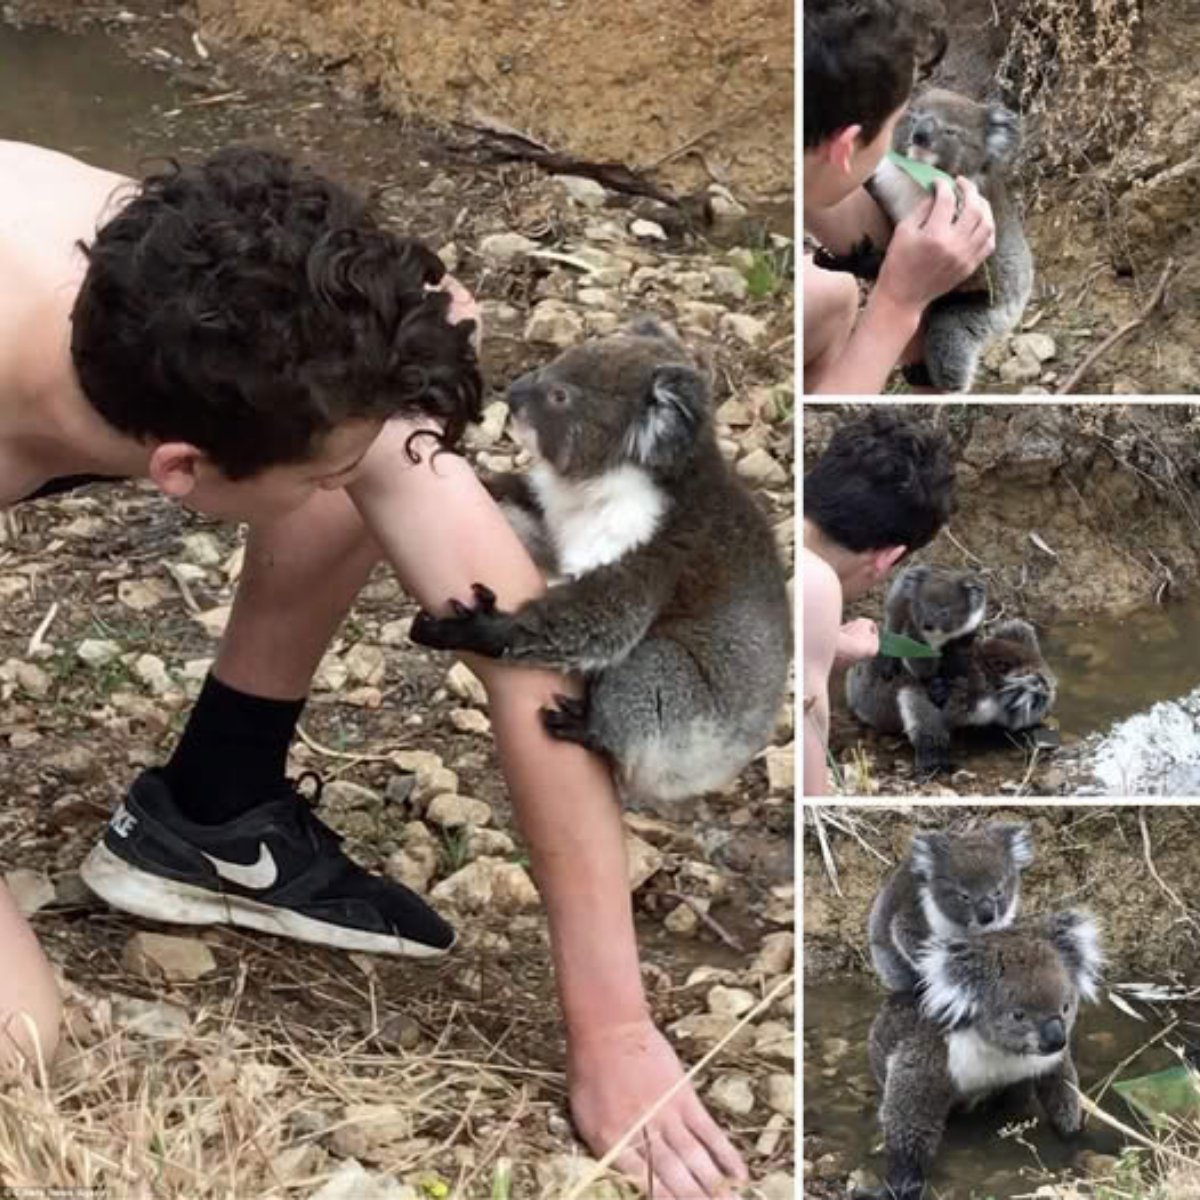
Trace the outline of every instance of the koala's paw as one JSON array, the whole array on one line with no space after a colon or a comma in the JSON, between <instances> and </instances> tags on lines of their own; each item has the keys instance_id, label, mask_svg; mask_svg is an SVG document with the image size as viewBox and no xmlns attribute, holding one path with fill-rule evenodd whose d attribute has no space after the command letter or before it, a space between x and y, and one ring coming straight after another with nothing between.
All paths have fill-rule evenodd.
<instances>
[{"instance_id":1,"label":"koala's paw","mask_svg":"<svg viewBox=\"0 0 1200 1200\"><path fill-rule=\"evenodd\" d=\"M415 618L409 633L410 641L432 649L465 651L495 658L502 657L508 649L507 633L511 624L510 616L497 610L495 593L483 584L475 583L472 588L475 601L473 608L453 598L449 603L453 615L439 618L423 610Z\"/></svg>"},{"instance_id":2,"label":"koala's paw","mask_svg":"<svg viewBox=\"0 0 1200 1200\"><path fill-rule=\"evenodd\" d=\"M939 708L943 708L951 695L952 681L942 675L935 675L928 682L926 688L927 694L931 702Z\"/></svg>"},{"instance_id":3,"label":"koala's paw","mask_svg":"<svg viewBox=\"0 0 1200 1200\"><path fill-rule=\"evenodd\" d=\"M588 704L586 698L579 698L556 694L554 698L554 707L545 706L541 710L541 716L544 727L552 737L590 747L590 740L588 730Z\"/></svg>"},{"instance_id":4,"label":"koala's paw","mask_svg":"<svg viewBox=\"0 0 1200 1200\"><path fill-rule=\"evenodd\" d=\"M928 782L944 771L952 770L953 764L947 747L940 744L925 743L917 746L914 770L914 781L920 783Z\"/></svg>"}]
</instances>

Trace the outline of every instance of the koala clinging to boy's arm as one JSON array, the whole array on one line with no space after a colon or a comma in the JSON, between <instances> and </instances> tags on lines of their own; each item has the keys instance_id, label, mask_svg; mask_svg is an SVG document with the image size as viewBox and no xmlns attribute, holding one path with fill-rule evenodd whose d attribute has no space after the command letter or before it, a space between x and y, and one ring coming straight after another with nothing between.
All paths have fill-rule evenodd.
<instances>
[{"instance_id":1,"label":"koala clinging to boy's arm","mask_svg":"<svg viewBox=\"0 0 1200 1200\"><path fill-rule=\"evenodd\" d=\"M665 799L697 794L727 783L767 741L784 695L791 647L789 606L782 563L766 516L720 455L712 425L708 380L673 334L651 321L624 333L582 344L513 384L510 394L514 433L536 460L523 489L506 483L499 498L528 545L531 536L552 550L553 570L563 581L510 614L497 609L489 588L476 584L474 607L453 600L448 618L420 614L410 634L417 643L582 673L589 679L586 697L543 712L547 730L614 758L625 791Z\"/></svg>"}]
</instances>

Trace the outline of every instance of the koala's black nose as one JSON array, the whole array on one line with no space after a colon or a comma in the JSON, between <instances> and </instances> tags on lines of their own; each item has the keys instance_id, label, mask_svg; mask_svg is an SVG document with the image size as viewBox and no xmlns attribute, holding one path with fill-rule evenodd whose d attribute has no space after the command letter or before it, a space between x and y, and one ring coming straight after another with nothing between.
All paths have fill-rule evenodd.
<instances>
[{"instance_id":1,"label":"koala's black nose","mask_svg":"<svg viewBox=\"0 0 1200 1200\"><path fill-rule=\"evenodd\" d=\"M921 147L929 147L932 143L934 128L933 122L928 119L919 120L914 126L911 135L911 139L914 144Z\"/></svg>"},{"instance_id":2,"label":"koala's black nose","mask_svg":"<svg viewBox=\"0 0 1200 1200\"><path fill-rule=\"evenodd\" d=\"M1067 1040L1064 1022L1058 1017L1052 1017L1041 1024L1039 1031L1039 1044L1041 1053L1048 1054L1058 1052L1065 1047Z\"/></svg>"},{"instance_id":3,"label":"koala's black nose","mask_svg":"<svg viewBox=\"0 0 1200 1200\"><path fill-rule=\"evenodd\" d=\"M529 372L513 381L510 385L507 400L511 412L516 414L524 404L532 398L536 390L536 384L537 372Z\"/></svg>"},{"instance_id":4,"label":"koala's black nose","mask_svg":"<svg viewBox=\"0 0 1200 1200\"><path fill-rule=\"evenodd\" d=\"M996 915L995 905L990 901L984 901L977 904L976 914L978 922L981 926L986 927L991 925L995 921Z\"/></svg>"}]
</instances>

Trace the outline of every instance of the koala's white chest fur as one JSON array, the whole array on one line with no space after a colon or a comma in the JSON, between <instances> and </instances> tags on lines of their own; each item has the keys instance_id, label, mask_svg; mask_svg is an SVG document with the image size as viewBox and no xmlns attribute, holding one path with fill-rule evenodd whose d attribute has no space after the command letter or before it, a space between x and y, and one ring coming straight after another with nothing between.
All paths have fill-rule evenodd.
<instances>
[{"instance_id":1,"label":"koala's white chest fur","mask_svg":"<svg viewBox=\"0 0 1200 1200\"><path fill-rule=\"evenodd\" d=\"M533 467L529 477L545 516L545 523L556 549L560 574L575 578L619 559L654 536L660 525L668 499L645 470L632 465L623 465L585 482L566 481L547 465L541 462Z\"/></svg>"},{"instance_id":2,"label":"koala's white chest fur","mask_svg":"<svg viewBox=\"0 0 1200 1200\"><path fill-rule=\"evenodd\" d=\"M1064 1051L1049 1055L1018 1055L1001 1050L986 1041L973 1029L950 1032L946 1037L948 1071L957 1090L963 1097L978 1099L989 1093L1005 1088L1021 1081L1046 1074L1061 1061Z\"/></svg>"}]
</instances>

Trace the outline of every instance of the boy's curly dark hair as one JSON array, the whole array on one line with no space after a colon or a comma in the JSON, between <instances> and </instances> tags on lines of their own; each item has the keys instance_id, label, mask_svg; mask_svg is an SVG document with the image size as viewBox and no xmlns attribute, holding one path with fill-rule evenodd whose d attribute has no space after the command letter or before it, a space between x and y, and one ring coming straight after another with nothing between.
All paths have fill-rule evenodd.
<instances>
[{"instance_id":1,"label":"boy's curly dark hair","mask_svg":"<svg viewBox=\"0 0 1200 1200\"><path fill-rule=\"evenodd\" d=\"M483 387L471 338L474 322L448 323L449 295L425 290L441 281L446 269L431 249L383 229L366 203L345 189L277 152L234 147L197 164L171 167L144 180L131 200L83 248L90 262L72 313L72 357L84 395L110 424L129 437L192 442L231 480L247 478L271 466L303 462L318 452L322 437L345 421L426 414L442 423L441 446L452 449L469 421L479 420Z\"/></svg>"},{"instance_id":2,"label":"boy's curly dark hair","mask_svg":"<svg viewBox=\"0 0 1200 1200\"><path fill-rule=\"evenodd\" d=\"M804 148L813 148L844 127L861 125L863 141L874 140L887 118L909 99L917 79L930 73L945 53L947 37L940 23L942 12L939 0L803 0L804 69Z\"/></svg>"},{"instance_id":3,"label":"boy's curly dark hair","mask_svg":"<svg viewBox=\"0 0 1200 1200\"><path fill-rule=\"evenodd\" d=\"M882 408L837 429L820 459L804 478L804 515L831 541L848 550L859 552L904 545L910 553L929 544L954 510L955 468L947 441L937 430Z\"/></svg>"}]
</instances>

